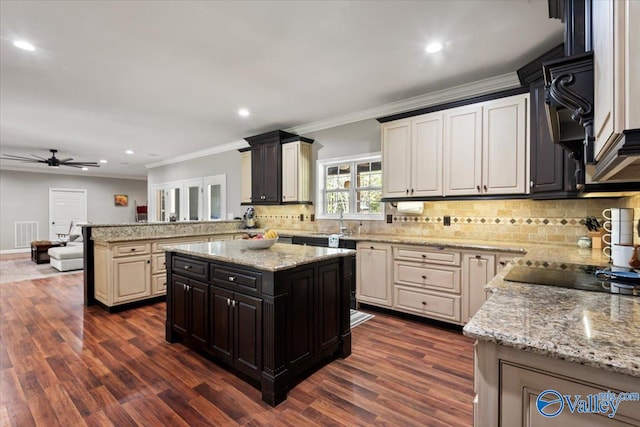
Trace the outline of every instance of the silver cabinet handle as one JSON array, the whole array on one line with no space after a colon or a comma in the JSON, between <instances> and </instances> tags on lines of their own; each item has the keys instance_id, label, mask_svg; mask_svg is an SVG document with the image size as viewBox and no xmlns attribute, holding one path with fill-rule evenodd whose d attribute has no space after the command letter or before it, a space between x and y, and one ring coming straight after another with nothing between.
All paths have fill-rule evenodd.
<instances>
[{"instance_id":1,"label":"silver cabinet handle","mask_svg":"<svg viewBox=\"0 0 640 427\"><path fill-rule=\"evenodd\" d=\"M231 302L231 301L228 297L227 299L227 305L230 306Z\"/></svg>"},{"instance_id":2,"label":"silver cabinet handle","mask_svg":"<svg viewBox=\"0 0 640 427\"><path fill-rule=\"evenodd\" d=\"M234 276L230 276L229 275L228 280L231 282L235 281L235 277Z\"/></svg>"},{"instance_id":3,"label":"silver cabinet handle","mask_svg":"<svg viewBox=\"0 0 640 427\"><path fill-rule=\"evenodd\" d=\"M184 268L186 270L188 270L192 267L189 265L185 265Z\"/></svg>"},{"instance_id":4,"label":"silver cabinet handle","mask_svg":"<svg viewBox=\"0 0 640 427\"><path fill-rule=\"evenodd\" d=\"M232 306L234 309L236 305L236 301L234 300L232 300Z\"/></svg>"}]
</instances>

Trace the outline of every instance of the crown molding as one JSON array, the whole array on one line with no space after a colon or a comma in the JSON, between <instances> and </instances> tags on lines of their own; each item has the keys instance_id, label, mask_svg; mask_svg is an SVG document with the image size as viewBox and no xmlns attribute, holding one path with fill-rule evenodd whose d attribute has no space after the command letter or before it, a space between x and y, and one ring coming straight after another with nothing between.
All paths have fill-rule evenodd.
<instances>
[{"instance_id":1,"label":"crown molding","mask_svg":"<svg viewBox=\"0 0 640 427\"><path fill-rule=\"evenodd\" d=\"M300 135L306 133L313 132L361 121L423 108L509 89L520 87L520 83L517 74L513 72L477 81L414 97L386 104L376 107L330 118L286 129L284 131ZM220 153L248 147L246 141L240 140L187 154L158 162L147 164L145 168L149 169L181 162Z\"/></svg>"},{"instance_id":2,"label":"crown molding","mask_svg":"<svg viewBox=\"0 0 640 427\"><path fill-rule=\"evenodd\" d=\"M70 170L59 170L55 171L46 169L42 170L22 167L5 166L1 166L0 171L13 171L30 173L34 173L56 175L66 175L77 176L85 178L94 178L117 179L139 180L143 181L147 181L147 176L135 176L119 175L115 176L113 175L89 173L89 171L78 172Z\"/></svg>"},{"instance_id":3,"label":"crown molding","mask_svg":"<svg viewBox=\"0 0 640 427\"><path fill-rule=\"evenodd\" d=\"M233 142L220 145L179 156L145 165L146 168L149 169L186 161L224 152L236 150L243 148L249 147L248 143L244 140L239 140Z\"/></svg>"}]
</instances>

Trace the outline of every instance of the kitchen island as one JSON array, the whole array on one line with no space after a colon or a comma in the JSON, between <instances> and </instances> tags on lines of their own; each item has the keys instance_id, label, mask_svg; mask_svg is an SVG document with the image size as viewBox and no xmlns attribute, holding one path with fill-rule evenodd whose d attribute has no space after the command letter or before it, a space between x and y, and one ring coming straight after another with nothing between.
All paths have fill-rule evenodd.
<instances>
[{"instance_id":1,"label":"kitchen island","mask_svg":"<svg viewBox=\"0 0 640 427\"><path fill-rule=\"evenodd\" d=\"M335 357L345 358L351 354L349 291L351 283L354 250L278 244L266 250L249 250L243 240L237 240L173 246L166 248L167 281L167 307L166 340L173 343L180 341L192 348L214 357L244 379L261 388L263 401L274 406L286 399L287 391L314 369Z\"/></svg>"},{"instance_id":2,"label":"kitchen island","mask_svg":"<svg viewBox=\"0 0 640 427\"><path fill-rule=\"evenodd\" d=\"M640 296L593 292L527 283L515 283L503 279L516 265L537 265L543 268L548 264L581 263L606 266L606 259L599 257L599 251L573 249L573 251L531 251L524 257L500 272L486 287L492 295L464 328L464 334L478 340L475 350L475 385L476 396L474 415L476 426L549 425L550 420L564 426L640 425L640 401L622 401L614 414L610 409L599 414L572 412L565 401L564 408L557 406L549 408L562 411L554 418L546 418L537 411L537 398L545 390L556 390L562 395L580 396L596 395L602 392L640 392Z\"/></svg>"}]
</instances>

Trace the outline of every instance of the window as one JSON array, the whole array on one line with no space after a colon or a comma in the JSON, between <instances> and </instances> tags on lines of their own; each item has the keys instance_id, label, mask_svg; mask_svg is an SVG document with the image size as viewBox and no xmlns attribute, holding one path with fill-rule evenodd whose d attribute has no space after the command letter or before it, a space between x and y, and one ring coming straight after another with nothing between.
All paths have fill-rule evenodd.
<instances>
[{"instance_id":1,"label":"window","mask_svg":"<svg viewBox=\"0 0 640 427\"><path fill-rule=\"evenodd\" d=\"M317 190L318 218L338 218L342 212L344 219L382 219L384 215L384 204L381 200L382 194L382 183L381 156L378 154L338 159L322 160L317 162L318 186Z\"/></svg>"}]
</instances>

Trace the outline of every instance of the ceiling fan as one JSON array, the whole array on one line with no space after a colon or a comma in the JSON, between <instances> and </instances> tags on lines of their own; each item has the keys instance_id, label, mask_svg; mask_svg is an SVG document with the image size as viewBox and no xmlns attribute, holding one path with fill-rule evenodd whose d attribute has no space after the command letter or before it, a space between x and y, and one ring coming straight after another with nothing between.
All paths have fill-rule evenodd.
<instances>
[{"instance_id":1,"label":"ceiling fan","mask_svg":"<svg viewBox=\"0 0 640 427\"><path fill-rule=\"evenodd\" d=\"M98 162L73 162L74 158L58 159L55 154L59 150L53 149L49 149L52 154L50 158L46 159L40 156L32 154L33 158L7 154L3 155L0 159L7 160L14 160L29 163L44 163L51 167L67 166L76 168L91 167L99 167Z\"/></svg>"}]
</instances>

